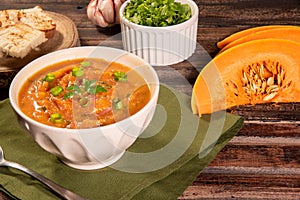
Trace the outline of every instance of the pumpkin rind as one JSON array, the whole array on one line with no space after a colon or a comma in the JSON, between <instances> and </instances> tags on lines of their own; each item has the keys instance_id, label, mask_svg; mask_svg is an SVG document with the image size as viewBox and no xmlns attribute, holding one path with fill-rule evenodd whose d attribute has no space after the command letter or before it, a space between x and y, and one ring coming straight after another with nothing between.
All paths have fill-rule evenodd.
<instances>
[{"instance_id":1,"label":"pumpkin rind","mask_svg":"<svg viewBox=\"0 0 300 200\"><path fill-rule=\"evenodd\" d=\"M300 43L295 41L280 39L260 39L237 45L218 55L210 62L205 67L200 73L194 85L192 95L191 105L194 114L204 114L227 109L239 105L255 104L273 102L300 102Z\"/></svg>"},{"instance_id":2,"label":"pumpkin rind","mask_svg":"<svg viewBox=\"0 0 300 200\"><path fill-rule=\"evenodd\" d=\"M261 31L256 32L237 39L236 40L229 43L225 46L223 47L219 53L221 53L230 48L239 44L240 44L254 40L261 39L271 38L284 39L291 40L295 41L300 42L300 27L295 26L295 27L275 28Z\"/></svg>"},{"instance_id":3,"label":"pumpkin rind","mask_svg":"<svg viewBox=\"0 0 300 200\"><path fill-rule=\"evenodd\" d=\"M273 29L284 28L290 28L295 27L297 26L281 25L269 25L267 26L262 26L246 29L235 33L229 36L217 43L217 46L221 49L225 47L228 44L238 39L253 33L265 30Z\"/></svg>"}]
</instances>

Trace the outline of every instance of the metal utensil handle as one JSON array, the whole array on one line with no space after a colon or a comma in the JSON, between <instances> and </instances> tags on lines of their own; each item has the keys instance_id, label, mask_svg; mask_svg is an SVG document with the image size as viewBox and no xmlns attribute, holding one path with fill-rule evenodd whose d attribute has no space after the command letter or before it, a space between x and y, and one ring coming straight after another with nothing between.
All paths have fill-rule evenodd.
<instances>
[{"instance_id":1,"label":"metal utensil handle","mask_svg":"<svg viewBox=\"0 0 300 200\"><path fill-rule=\"evenodd\" d=\"M17 169L24 172L29 175L35 178L47 186L51 189L58 195L64 199L71 200L86 200L86 199L64 188L58 185L52 181L45 177L32 170L25 167L17 163L12 162L8 161L6 161L2 163L3 165Z\"/></svg>"}]
</instances>

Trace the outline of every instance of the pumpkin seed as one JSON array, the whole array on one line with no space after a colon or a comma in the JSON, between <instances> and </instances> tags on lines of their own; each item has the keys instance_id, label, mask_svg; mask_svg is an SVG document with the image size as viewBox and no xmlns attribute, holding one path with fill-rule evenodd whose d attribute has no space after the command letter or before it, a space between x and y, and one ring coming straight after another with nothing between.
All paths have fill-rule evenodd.
<instances>
[{"instance_id":1,"label":"pumpkin seed","mask_svg":"<svg viewBox=\"0 0 300 200\"><path fill-rule=\"evenodd\" d=\"M273 92L273 93L266 95L263 99L263 101L268 101L274 98L278 93L279 92Z\"/></svg>"},{"instance_id":2,"label":"pumpkin seed","mask_svg":"<svg viewBox=\"0 0 300 200\"><path fill-rule=\"evenodd\" d=\"M239 90L238 86L237 85L234 81L230 80L230 82L226 82L226 84L231 91L232 92L237 96L238 96Z\"/></svg>"},{"instance_id":3,"label":"pumpkin seed","mask_svg":"<svg viewBox=\"0 0 300 200\"><path fill-rule=\"evenodd\" d=\"M244 91L251 99L253 95L267 95L263 99L267 101L275 97L280 88L285 88L289 87L292 83L284 84L285 76L286 74L282 66L279 62L264 61L262 62L254 63L249 65L242 70L241 79L243 92ZM236 88L236 84L231 83L229 87L232 87L231 91L235 93L237 92L235 88Z\"/></svg>"},{"instance_id":4,"label":"pumpkin seed","mask_svg":"<svg viewBox=\"0 0 300 200\"><path fill-rule=\"evenodd\" d=\"M265 81L263 81L262 85L261 89L262 87L262 93L265 93L266 92L267 82Z\"/></svg>"},{"instance_id":5,"label":"pumpkin seed","mask_svg":"<svg viewBox=\"0 0 300 200\"><path fill-rule=\"evenodd\" d=\"M281 86L281 74L277 74L277 80L278 86Z\"/></svg>"},{"instance_id":6,"label":"pumpkin seed","mask_svg":"<svg viewBox=\"0 0 300 200\"><path fill-rule=\"evenodd\" d=\"M261 79L264 79L264 75L265 75L264 71L264 67L262 64L259 69L259 74Z\"/></svg>"},{"instance_id":7,"label":"pumpkin seed","mask_svg":"<svg viewBox=\"0 0 300 200\"><path fill-rule=\"evenodd\" d=\"M268 87L267 86L266 91L268 94L272 92L273 91L277 90L278 92L279 89L277 85L272 85Z\"/></svg>"},{"instance_id":8,"label":"pumpkin seed","mask_svg":"<svg viewBox=\"0 0 300 200\"><path fill-rule=\"evenodd\" d=\"M268 65L264 65L268 71L268 72L273 73L272 71L272 67L271 67Z\"/></svg>"},{"instance_id":9,"label":"pumpkin seed","mask_svg":"<svg viewBox=\"0 0 300 200\"><path fill-rule=\"evenodd\" d=\"M270 86L274 84L274 79L275 78L271 77L267 79L267 85Z\"/></svg>"}]
</instances>

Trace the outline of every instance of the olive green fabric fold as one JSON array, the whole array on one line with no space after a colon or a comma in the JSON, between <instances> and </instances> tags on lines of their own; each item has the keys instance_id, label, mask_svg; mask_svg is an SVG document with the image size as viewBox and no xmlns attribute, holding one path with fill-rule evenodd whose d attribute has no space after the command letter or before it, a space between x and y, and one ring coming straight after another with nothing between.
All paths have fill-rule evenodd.
<instances>
[{"instance_id":1,"label":"olive green fabric fold","mask_svg":"<svg viewBox=\"0 0 300 200\"><path fill-rule=\"evenodd\" d=\"M102 169L86 171L71 168L62 163L59 159L40 148L29 135L19 127L16 116L7 100L0 102L0 144L4 150L6 159L17 162L34 170L64 187L92 200L108 199L176 199L191 183L236 133L244 125L241 117L223 112L219 112L199 118L190 111L190 97L161 84L158 104L154 117L149 126L130 148L126 152L122 158L111 166ZM58 199L49 189L22 172L9 168L1 168L0 169L0 185L11 194L21 199Z\"/></svg>"}]
</instances>

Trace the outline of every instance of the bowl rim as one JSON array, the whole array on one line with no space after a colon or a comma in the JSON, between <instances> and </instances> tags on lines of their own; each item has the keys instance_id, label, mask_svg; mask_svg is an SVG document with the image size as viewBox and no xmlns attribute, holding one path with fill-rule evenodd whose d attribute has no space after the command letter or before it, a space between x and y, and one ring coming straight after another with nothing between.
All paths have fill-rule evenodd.
<instances>
[{"instance_id":1,"label":"bowl rim","mask_svg":"<svg viewBox=\"0 0 300 200\"><path fill-rule=\"evenodd\" d=\"M199 9L196 3L192 0L175 0L176 2L187 3L190 7L192 12L192 16L187 20L181 23L169 26L159 27L149 26L141 25L131 22L125 17L124 17L123 13L127 5L131 0L126 0L121 6L119 10L120 22L120 24L125 23L126 25L136 29L155 30L155 31L166 30L171 30L175 29L176 30L184 28L190 24L188 23L190 23L198 19L199 11Z\"/></svg>"},{"instance_id":2,"label":"bowl rim","mask_svg":"<svg viewBox=\"0 0 300 200\"><path fill-rule=\"evenodd\" d=\"M94 130L99 128L104 130L112 128L116 126L120 123L123 123L130 119L135 118L144 110L149 108L156 100L156 95L158 98L159 92L160 84L158 76L154 68L147 62L138 56L125 50L111 47L101 46L80 46L78 47L73 47L65 49L60 50L46 54L32 61L23 67L16 75L13 79L10 85L9 90L9 100L11 105L13 109L20 117L34 125L40 127L44 129L50 129L54 131L62 131L73 134L76 133L80 133L84 134L84 132ZM17 100L16 101L12 98L14 93L13 88L16 84L24 85L24 80L20 82L18 79L20 75L24 73L24 71L31 67L33 65L41 60L46 59L50 56L56 54L63 53L61 52L75 51L78 49L89 49L93 50L98 48L107 49L109 50L118 51L123 54L119 55L129 55L143 62L149 68L152 73L154 80L155 87L152 95L148 103L140 110L136 113L121 120L114 123L108 125L89 128L75 129L61 128L44 124L33 119L24 114L19 107ZM44 66L35 72L36 73L49 65L57 63L59 61L54 61ZM86 56L81 56L79 58L83 58ZM127 66L130 67L132 66Z\"/></svg>"}]
</instances>

